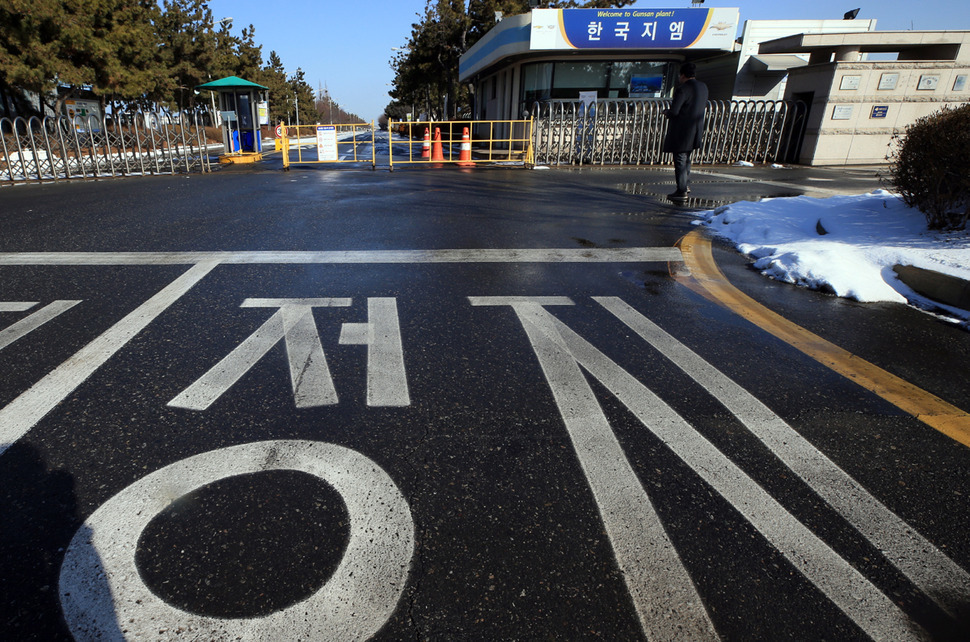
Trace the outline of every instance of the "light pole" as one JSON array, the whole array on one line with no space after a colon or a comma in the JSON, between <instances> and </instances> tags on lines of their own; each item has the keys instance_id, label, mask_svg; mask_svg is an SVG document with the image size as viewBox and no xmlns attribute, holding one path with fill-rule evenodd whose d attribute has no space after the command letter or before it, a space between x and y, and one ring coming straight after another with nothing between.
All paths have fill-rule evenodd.
<instances>
[{"instance_id":1,"label":"light pole","mask_svg":"<svg viewBox=\"0 0 970 642\"><path fill-rule=\"evenodd\" d=\"M221 126L222 124L221 114L216 109L214 94L215 92L210 91L210 96L213 114L216 126ZM223 30L226 31L232 27L233 17L224 17L217 22ZM216 50L218 54L218 42L217 40ZM210 82L212 79L210 74L208 74Z\"/></svg>"}]
</instances>

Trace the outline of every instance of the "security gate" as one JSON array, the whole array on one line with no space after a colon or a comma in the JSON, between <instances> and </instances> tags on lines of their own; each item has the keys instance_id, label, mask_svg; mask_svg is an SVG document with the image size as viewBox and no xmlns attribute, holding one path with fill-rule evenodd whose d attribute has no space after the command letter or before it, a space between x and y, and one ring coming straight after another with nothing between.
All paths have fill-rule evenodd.
<instances>
[{"instance_id":1,"label":"security gate","mask_svg":"<svg viewBox=\"0 0 970 642\"><path fill-rule=\"evenodd\" d=\"M290 126L281 123L276 129L281 139L284 169L288 170L291 164L369 163L372 169L376 169L376 130L373 122L352 124L321 124Z\"/></svg>"},{"instance_id":2,"label":"security gate","mask_svg":"<svg viewBox=\"0 0 970 642\"><path fill-rule=\"evenodd\" d=\"M663 115L671 101L599 100L588 107L579 101L552 101L535 104L535 163L554 165L652 165L670 162L669 155L662 153L662 144L667 131L667 120ZM704 146L694 154L694 162L701 164L721 164L745 161L756 163L791 162L797 159L797 150L804 132L806 109L804 103L789 101L710 101L706 110Z\"/></svg>"}]
</instances>

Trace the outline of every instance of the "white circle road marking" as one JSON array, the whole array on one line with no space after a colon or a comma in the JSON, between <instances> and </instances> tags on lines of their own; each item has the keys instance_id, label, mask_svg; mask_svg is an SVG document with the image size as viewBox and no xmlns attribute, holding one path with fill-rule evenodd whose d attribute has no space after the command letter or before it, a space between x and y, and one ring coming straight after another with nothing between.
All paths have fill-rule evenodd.
<instances>
[{"instance_id":1,"label":"white circle road marking","mask_svg":"<svg viewBox=\"0 0 970 642\"><path fill-rule=\"evenodd\" d=\"M181 640L240 640L275 639L353 640L370 638L388 621L401 597L414 551L414 525L408 504L390 476L377 464L358 452L336 445L315 441L281 440L251 443L206 452L171 464L128 486L96 510L77 531L65 555L60 575L59 593L66 620L75 639L156 639L176 636ZM332 577L313 595L287 608L262 617L226 619L193 614L174 607L150 591L141 578L134 561L138 537L151 520L176 499L203 486L228 477L271 470L295 470L318 476L336 489L345 501L350 519L350 534L346 552Z\"/></svg>"}]
</instances>

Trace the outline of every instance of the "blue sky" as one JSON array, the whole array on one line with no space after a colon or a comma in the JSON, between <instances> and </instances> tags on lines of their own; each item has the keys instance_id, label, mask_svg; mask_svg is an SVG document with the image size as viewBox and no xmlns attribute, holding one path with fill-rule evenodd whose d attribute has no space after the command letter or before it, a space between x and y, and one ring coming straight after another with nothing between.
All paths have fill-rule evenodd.
<instances>
[{"instance_id":1,"label":"blue sky","mask_svg":"<svg viewBox=\"0 0 970 642\"><path fill-rule=\"evenodd\" d=\"M373 0L358 3L345 0L280 0L272 4L261 0L208 0L216 21L224 17L233 17L233 32L238 35L249 24L255 25L256 41L263 45L264 62L273 49L279 54L288 73L292 73L299 67L305 71L307 81L315 88L325 83L332 96L347 110L367 120L376 119L391 100L387 93L394 76L388 63L393 54L390 48L405 45L412 27L426 4L425 0ZM867 3L863 0L814 0L807 2L793 2L789 0L706 0L704 7L740 7L739 31L746 19L839 19L848 10L861 7L859 18L877 19L877 30L933 29L970 30L970 3L966 0L885 0ZM690 0L658 1L639 1L634 7L682 8L691 6Z\"/></svg>"}]
</instances>

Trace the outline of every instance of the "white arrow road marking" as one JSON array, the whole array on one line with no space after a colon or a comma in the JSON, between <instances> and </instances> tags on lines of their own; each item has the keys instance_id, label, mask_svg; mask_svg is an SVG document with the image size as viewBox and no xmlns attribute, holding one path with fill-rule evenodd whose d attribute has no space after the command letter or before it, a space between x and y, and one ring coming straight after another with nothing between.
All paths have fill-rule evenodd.
<instances>
[{"instance_id":1,"label":"white arrow road marking","mask_svg":"<svg viewBox=\"0 0 970 642\"><path fill-rule=\"evenodd\" d=\"M59 592L65 619L76 641L122 638L130 640L157 640L161 630L168 630L168 637L203 642L230 640L365 640L377 633L393 614L407 581L414 549L414 523L407 502L390 476L378 464L356 451L322 442L288 440L251 443L203 453L168 465L128 486L97 509L78 530L68 548L60 571ZM173 501L206 485L233 476L275 470L295 470L314 475L331 485L341 496L349 513L350 533L346 550L335 572L318 591L306 599L269 615L251 618L216 618L186 612L163 601L144 584L134 560L139 537L148 524Z\"/></svg>"},{"instance_id":2,"label":"white arrow road marking","mask_svg":"<svg viewBox=\"0 0 970 642\"><path fill-rule=\"evenodd\" d=\"M942 608L955 617L966 617L970 602L970 575L918 533L755 397L623 301L615 297L592 297L599 303L702 386L716 398L794 472L862 534L898 569Z\"/></svg>"}]
</instances>

